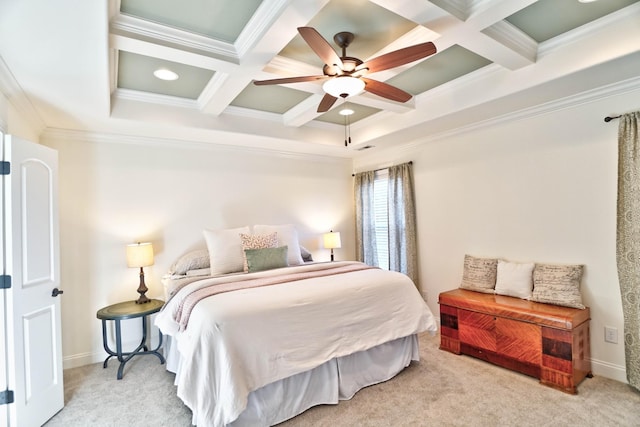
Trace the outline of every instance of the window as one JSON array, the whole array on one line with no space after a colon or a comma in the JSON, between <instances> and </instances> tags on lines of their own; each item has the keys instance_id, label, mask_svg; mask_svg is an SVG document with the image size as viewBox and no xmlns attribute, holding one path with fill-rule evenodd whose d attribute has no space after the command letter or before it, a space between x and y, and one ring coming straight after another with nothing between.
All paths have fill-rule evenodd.
<instances>
[{"instance_id":1,"label":"window","mask_svg":"<svg viewBox=\"0 0 640 427\"><path fill-rule=\"evenodd\" d=\"M378 267L389 270L389 223L388 200L388 189L389 185L388 180L388 169L384 169L375 172L374 177L374 188L373 197L376 247L378 263Z\"/></svg>"},{"instance_id":2,"label":"window","mask_svg":"<svg viewBox=\"0 0 640 427\"><path fill-rule=\"evenodd\" d=\"M356 202L356 228L357 260L373 266L406 274L417 284L417 250L415 208L413 190L413 178L411 162L381 170L361 172L354 175L354 190Z\"/></svg>"}]
</instances>

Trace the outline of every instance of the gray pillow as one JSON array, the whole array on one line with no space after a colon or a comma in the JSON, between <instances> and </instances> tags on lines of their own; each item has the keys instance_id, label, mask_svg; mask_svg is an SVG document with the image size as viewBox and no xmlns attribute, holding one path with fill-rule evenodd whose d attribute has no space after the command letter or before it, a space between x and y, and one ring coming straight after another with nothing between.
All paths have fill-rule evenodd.
<instances>
[{"instance_id":1,"label":"gray pillow","mask_svg":"<svg viewBox=\"0 0 640 427\"><path fill-rule=\"evenodd\" d=\"M287 245L275 248L251 249L245 249L245 253L247 261L248 269L249 273L254 272L278 268L289 266L287 259L288 253L288 249Z\"/></svg>"},{"instance_id":2,"label":"gray pillow","mask_svg":"<svg viewBox=\"0 0 640 427\"><path fill-rule=\"evenodd\" d=\"M542 264L536 264L533 273L533 281L534 285L533 292L532 301L576 308L585 309L582 300L580 288L584 265L564 265Z\"/></svg>"},{"instance_id":3,"label":"gray pillow","mask_svg":"<svg viewBox=\"0 0 640 427\"><path fill-rule=\"evenodd\" d=\"M301 255L304 262L312 262L313 260L312 255L306 248L301 245L300 244Z\"/></svg>"},{"instance_id":4,"label":"gray pillow","mask_svg":"<svg viewBox=\"0 0 640 427\"><path fill-rule=\"evenodd\" d=\"M474 257L469 255L465 255L464 263L463 276L460 288L470 290L487 293L494 293L494 290L496 282L498 259L480 258Z\"/></svg>"},{"instance_id":5,"label":"gray pillow","mask_svg":"<svg viewBox=\"0 0 640 427\"><path fill-rule=\"evenodd\" d=\"M204 249L191 251L180 257L173 265L170 269L170 274L181 275L185 275L187 271L208 268L210 267L210 259L208 251L205 248Z\"/></svg>"}]
</instances>

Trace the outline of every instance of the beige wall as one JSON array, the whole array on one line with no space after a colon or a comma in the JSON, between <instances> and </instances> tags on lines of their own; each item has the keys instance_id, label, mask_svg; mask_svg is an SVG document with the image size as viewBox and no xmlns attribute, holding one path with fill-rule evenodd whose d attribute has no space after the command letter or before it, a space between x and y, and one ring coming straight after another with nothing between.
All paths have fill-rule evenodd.
<instances>
[{"instance_id":1,"label":"beige wall","mask_svg":"<svg viewBox=\"0 0 640 427\"><path fill-rule=\"evenodd\" d=\"M432 311L438 313L437 297L440 292L457 287L461 281L464 254L501 258L517 262L564 263L580 263L586 266L582 289L584 300L591 308L591 330L593 369L596 374L625 381L623 319L617 276L615 251L617 164L617 122L604 123L603 118L608 114L638 110L638 91L622 95L597 97L579 105L552 112L485 126L466 132L416 144L409 150L373 154L357 161L356 171L374 169L390 162L414 160L421 283ZM604 343L604 325L618 328L619 344Z\"/></svg>"}]
</instances>

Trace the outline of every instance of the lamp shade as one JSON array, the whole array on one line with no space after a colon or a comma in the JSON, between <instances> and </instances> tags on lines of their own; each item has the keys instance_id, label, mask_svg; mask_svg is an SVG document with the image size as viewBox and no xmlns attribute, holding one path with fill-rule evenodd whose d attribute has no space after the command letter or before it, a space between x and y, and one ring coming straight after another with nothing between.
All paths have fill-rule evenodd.
<instances>
[{"instance_id":1,"label":"lamp shade","mask_svg":"<svg viewBox=\"0 0 640 427\"><path fill-rule=\"evenodd\" d=\"M149 266L154 264L154 258L153 247L151 243L136 243L134 244L127 245L126 249L127 263L128 267L142 267Z\"/></svg>"},{"instance_id":2,"label":"lamp shade","mask_svg":"<svg viewBox=\"0 0 640 427\"><path fill-rule=\"evenodd\" d=\"M329 249L341 248L341 242L340 233L331 231L332 232L326 233L323 236L324 244L324 248Z\"/></svg>"},{"instance_id":3,"label":"lamp shade","mask_svg":"<svg viewBox=\"0 0 640 427\"><path fill-rule=\"evenodd\" d=\"M323 85L323 90L336 98L340 97L344 98L356 95L363 91L365 87L365 83L361 79L349 76L340 76L327 80Z\"/></svg>"}]
</instances>

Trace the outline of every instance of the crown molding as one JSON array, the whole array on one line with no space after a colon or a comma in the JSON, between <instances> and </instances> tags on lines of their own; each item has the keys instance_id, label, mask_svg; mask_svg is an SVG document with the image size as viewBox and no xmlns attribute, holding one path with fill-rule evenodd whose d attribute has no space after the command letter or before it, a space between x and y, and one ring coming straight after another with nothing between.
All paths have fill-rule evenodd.
<instances>
[{"instance_id":1,"label":"crown molding","mask_svg":"<svg viewBox=\"0 0 640 427\"><path fill-rule=\"evenodd\" d=\"M45 123L35 107L13 75L0 54L0 93L4 94L6 99L34 129L37 134L40 134L46 127ZM8 128L8 117L0 117L0 126L7 131ZM7 111L0 111L0 114L6 115Z\"/></svg>"},{"instance_id":2,"label":"crown molding","mask_svg":"<svg viewBox=\"0 0 640 427\"><path fill-rule=\"evenodd\" d=\"M395 157L406 155L413 152L424 144L473 132L492 126L525 119L566 109L634 91L640 91L640 76L587 91L532 107L508 113L491 119L478 122L439 133L398 146L391 148L384 148L375 153L369 153L361 155L365 162L368 154L374 159L380 157L385 159L390 156Z\"/></svg>"},{"instance_id":3,"label":"crown molding","mask_svg":"<svg viewBox=\"0 0 640 427\"><path fill-rule=\"evenodd\" d=\"M163 147L186 150L204 150L222 153L240 153L245 154L250 153L270 157L326 163L339 163L352 160L350 155L340 156L317 154L301 153L292 151L267 149L258 147L244 146L208 142L204 141L154 137L75 130L52 128L47 128L41 136L41 142L47 143L63 141L90 144L107 144L130 145L153 147Z\"/></svg>"},{"instance_id":4,"label":"crown molding","mask_svg":"<svg viewBox=\"0 0 640 427\"><path fill-rule=\"evenodd\" d=\"M177 46L185 50L192 52L196 52L237 64L239 64L239 57L233 44L213 39L209 37L189 32L119 13L112 21L110 25L110 33L142 40L152 41L153 43L165 46Z\"/></svg>"},{"instance_id":5,"label":"crown molding","mask_svg":"<svg viewBox=\"0 0 640 427\"><path fill-rule=\"evenodd\" d=\"M264 35L271 27L275 21L279 18L283 11L289 4L290 0L265 0L260 5L254 14L245 26L235 42L235 47L238 57L244 57L250 50Z\"/></svg>"},{"instance_id":6,"label":"crown molding","mask_svg":"<svg viewBox=\"0 0 640 427\"><path fill-rule=\"evenodd\" d=\"M568 45L593 36L596 33L605 28L615 28L618 22L627 18L632 15L636 15L640 17L640 2L638 2L582 26L541 43L538 49L538 56L539 58L560 49L564 48Z\"/></svg>"},{"instance_id":7,"label":"crown molding","mask_svg":"<svg viewBox=\"0 0 640 427\"><path fill-rule=\"evenodd\" d=\"M493 39L517 53L527 60L530 64L535 63L538 50L538 43L532 38L504 19L484 29L482 32Z\"/></svg>"},{"instance_id":8,"label":"crown molding","mask_svg":"<svg viewBox=\"0 0 640 427\"><path fill-rule=\"evenodd\" d=\"M139 102L144 102L153 104L199 110L199 106L197 101L173 96L138 91L129 89L117 88L112 95L112 106L115 100L129 100Z\"/></svg>"}]
</instances>

